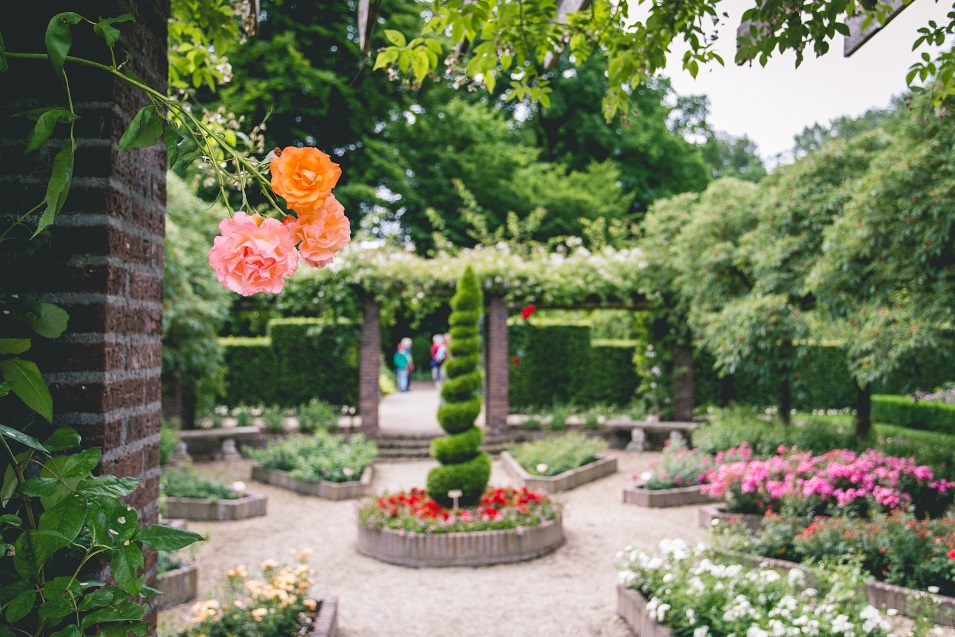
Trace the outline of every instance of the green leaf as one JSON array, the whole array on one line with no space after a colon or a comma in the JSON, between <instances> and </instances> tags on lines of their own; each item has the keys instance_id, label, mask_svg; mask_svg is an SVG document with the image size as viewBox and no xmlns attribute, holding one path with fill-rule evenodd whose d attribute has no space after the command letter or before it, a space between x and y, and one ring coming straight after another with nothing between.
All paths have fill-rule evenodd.
<instances>
[{"instance_id":1,"label":"green leaf","mask_svg":"<svg viewBox=\"0 0 955 637\"><path fill-rule=\"evenodd\" d=\"M4 514L0 516L0 524L4 524L17 527L21 527L23 522L19 516L12 514Z\"/></svg>"},{"instance_id":2,"label":"green leaf","mask_svg":"<svg viewBox=\"0 0 955 637\"><path fill-rule=\"evenodd\" d=\"M0 398L4 397L9 394L12 390L13 385L11 382L3 381L0 384Z\"/></svg>"},{"instance_id":3,"label":"green leaf","mask_svg":"<svg viewBox=\"0 0 955 637\"><path fill-rule=\"evenodd\" d=\"M19 492L27 496L45 498L52 496L62 487L68 495L69 491L55 478L49 478L39 477L27 480L20 485Z\"/></svg>"},{"instance_id":4,"label":"green leaf","mask_svg":"<svg viewBox=\"0 0 955 637\"><path fill-rule=\"evenodd\" d=\"M144 585L140 592L140 596L144 598L153 598L165 595L161 590L156 589L147 585Z\"/></svg>"},{"instance_id":5,"label":"green leaf","mask_svg":"<svg viewBox=\"0 0 955 637\"><path fill-rule=\"evenodd\" d=\"M138 517L135 510L112 498L95 498L90 502L87 523L95 543L106 546L118 545L133 539L139 529Z\"/></svg>"},{"instance_id":6,"label":"green leaf","mask_svg":"<svg viewBox=\"0 0 955 637\"><path fill-rule=\"evenodd\" d=\"M113 602L114 596L112 591L108 589L98 589L85 596L77 608L81 611L88 611L94 608L98 608L107 606Z\"/></svg>"},{"instance_id":7,"label":"green leaf","mask_svg":"<svg viewBox=\"0 0 955 637\"><path fill-rule=\"evenodd\" d=\"M111 497L120 498L125 497L133 493L139 487L139 480L131 477L119 478L115 476L107 475L87 478L80 482L77 488L77 492L90 497Z\"/></svg>"},{"instance_id":8,"label":"green leaf","mask_svg":"<svg viewBox=\"0 0 955 637\"><path fill-rule=\"evenodd\" d=\"M70 542L74 541L82 529L87 516L87 499L74 495L64 499L41 515L39 521L39 531L56 533L64 537Z\"/></svg>"},{"instance_id":9,"label":"green leaf","mask_svg":"<svg viewBox=\"0 0 955 637\"><path fill-rule=\"evenodd\" d=\"M70 449L77 448L81 442L81 437L79 433L71 428L59 428L42 443L49 451L53 453Z\"/></svg>"},{"instance_id":10,"label":"green leaf","mask_svg":"<svg viewBox=\"0 0 955 637\"><path fill-rule=\"evenodd\" d=\"M31 612L35 603L37 594L35 589L31 589L20 594L13 599L7 607L5 616L8 622L13 623L17 622Z\"/></svg>"},{"instance_id":11,"label":"green leaf","mask_svg":"<svg viewBox=\"0 0 955 637\"><path fill-rule=\"evenodd\" d=\"M171 168L176 164L179 158L179 144L183 139L176 125L170 122L167 122L164 133L164 142L166 146L167 154L167 165Z\"/></svg>"},{"instance_id":12,"label":"green leaf","mask_svg":"<svg viewBox=\"0 0 955 637\"><path fill-rule=\"evenodd\" d=\"M17 430L1 425L0 426L0 435L15 441L23 445L36 450L49 454L49 451L34 438Z\"/></svg>"},{"instance_id":13,"label":"green leaf","mask_svg":"<svg viewBox=\"0 0 955 637\"><path fill-rule=\"evenodd\" d=\"M396 46L401 47L406 46L407 42L405 36L401 32L396 30L386 29L384 32L385 36L390 42Z\"/></svg>"},{"instance_id":14,"label":"green leaf","mask_svg":"<svg viewBox=\"0 0 955 637\"><path fill-rule=\"evenodd\" d=\"M51 475L56 475L63 479L76 478L82 479L87 477L98 464L101 457L101 450L97 448L88 448L78 453L67 456L59 456L51 459L46 463L50 470L44 473Z\"/></svg>"},{"instance_id":15,"label":"green leaf","mask_svg":"<svg viewBox=\"0 0 955 637\"><path fill-rule=\"evenodd\" d=\"M143 567L144 561L142 551L139 546L131 542L124 544L118 545L113 553L111 564L111 572L117 584L130 594L138 595L144 583L144 576L137 576L137 569Z\"/></svg>"},{"instance_id":16,"label":"green leaf","mask_svg":"<svg viewBox=\"0 0 955 637\"><path fill-rule=\"evenodd\" d=\"M50 136L54 130L57 123L69 123L79 119L77 115L66 109L60 108L52 108L47 110L37 118L36 123L29 137L24 154L27 154L39 148Z\"/></svg>"},{"instance_id":17,"label":"green leaf","mask_svg":"<svg viewBox=\"0 0 955 637\"><path fill-rule=\"evenodd\" d=\"M127 13L121 16L113 18L104 18L100 17L98 22L94 27L94 32L103 37L110 49L114 48L120 37L120 31L111 25L115 24L132 21L136 20L131 13Z\"/></svg>"},{"instance_id":18,"label":"green leaf","mask_svg":"<svg viewBox=\"0 0 955 637\"><path fill-rule=\"evenodd\" d=\"M14 567L17 573L27 579L34 580L38 577L39 569L56 551L69 545L69 541L53 532L27 530L20 534L14 544Z\"/></svg>"},{"instance_id":19,"label":"green leaf","mask_svg":"<svg viewBox=\"0 0 955 637\"><path fill-rule=\"evenodd\" d=\"M118 144L119 151L123 151L133 148L153 146L159 140L163 133L163 128L165 121L155 105L149 105L142 108L133 119L128 128L121 137Z\"/></svg>"},{"instance_id":20,"label":"green leaf","mask_svg":"<svg viewBox=\"0 0 955 637\"><path fill-rule=\"evenodd\" d=\"M373 70L375 70L386 67L394 62L398 59L399 51L393 48L389 48L384 50L377 55Z\"/></svg>"},{"instance_id":21,"label":"green leaf","mask_svg":"<svg viewBox=\"0 0 955 637\"><path fill-rule=\"evenodd\" d=\"M49 22L45 37L45 43L50 62L59 77L62 73L64 64L72 45L72 37L70 27L85 19L80 15L73 12L66 12L55 15Z\"/></svg>"},{"instance_id":22,"label":"green leaf","mask_svg":"<svg viewBox=\"0 0 955 637\"><path fill-rule=\"evenodd\" d=\"M30 339L20 338L0 338L0 354L4 354L13 355L20 354L30 349L31 343Z\"/></svg>"},{"instance_id":23,"label":"green leaf","mask_svg":"<svg viewBox=\"0 0 955 637\"><path fill-rule=\"evenodd\" d=\"M69 318L69 314L60 307L54 304L45 302L37 303L38 308L34 311L28 314L28 320L32 329L39 335L48 338L57 338L66 330Z\"/></svg>"},{"instance_id":24,"label":"green leaf","mask_svg":"<svg viewBox=\"0 0 955 637\"><path fill-rule=\"evenodd\" d=\"M4 72L8 69L8 65L4 41L1 33L0 36L0 72Z\"/></svg>"},{"instance_id":25,"label":"green leaf","mask_svg":"<svg viewBox=\"0 0 955 637\"><path fill-rule=\"evenodd\" d=\"M15 471L13 464L8 464L4 473L3 482L2 486L0 486L0 506L6 507L10 499L19 485L19 481Z\"/></svg>"},{"instance_id":26,"label":"green leaf","mask_svg":"<svg viewBox=\"0 0 955 637\"><path fill-rule=\"evenodd\" d=\"M31 238L35 237L53 222L65 203L71 185L73 172L75 148L75 142L70 141L54 158L53 168L46 196L46 207L39 221L37 229Z\"/></svg>"},{"instance_id":27,"label":"green leaf","mask_svg":"<svg viewBox=\"0 0 955 637\"><path fill-rule=\"evenodd\" d=\"M82 631L78 626L73 625L51 634L50 637L83 637Z\"/></svg>"},{"instance_id":28,"label":"green leaf","mask_svg":"<svg viewBox=\"0 0 955 637\"><path fill-rule=\"evenodd\" d=\"M49 421L52 421L52 397L35 363L17 358L0 361L0 370L5 380L13 383L13 392L29 407Z\"/></svg>"},{"instance_id":29,"label":"green leaf","mask_svg":"<svg viewBox=\"0 0 955 637\"><path fill-rule=\"evenodd\" d=\"M144 529L138 534L137 539L157 550L164 551L177 550L204 540L202 536L193 532L156 524L148 527Z\"/></svg>"},{"instance_id":30,"label":"green leaf","mask_svg":"<svg viewBox=\"0 0 955 637\"><path fill-rule=\"evenodd\" d=\"M57 624L62 618L75 612L76 608L75 600L82 595L81 587L74 577L62 576L53 579L44 586L43 590L46 601L40 605L39 612L40 619L50 619L53 625Z\"/></svg>"},{"instance_id":31,"label":"green leaf","mask_svg":"<svg viewBox=\"0 0 955 637\"><path fill-rule=\"evenodd\" d=\"M99 624L134 621L142 617L146 610L146 605L139 605L129 601L120 601L111 606L91 613L82 619L81 626L84 629Z\"/></svg>"}]
</instances>

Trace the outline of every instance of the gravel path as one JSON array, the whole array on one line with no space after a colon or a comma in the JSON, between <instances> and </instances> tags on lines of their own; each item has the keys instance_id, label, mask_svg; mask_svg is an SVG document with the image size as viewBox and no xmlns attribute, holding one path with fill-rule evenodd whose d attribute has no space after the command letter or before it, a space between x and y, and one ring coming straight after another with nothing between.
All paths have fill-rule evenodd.
<instances>
[{"instance_id":1,"label":"gravel path","mask_svg":"<svg viewBox=\"0 0 955 637\"><path fill-rule=\"evenodd\" d=\"M648 509L622 504L621 490L629 483L631 473L641 473L658 454L614 452L619 462L617 474L559 496L567 505L564 524L567 543L554 554L526 563L479 568L412 569L385 564L356 553L356 502L334 502L307 497L249 481L250 461L220 462L197 465L200 472L226 481L245 480L252 491L269 495L268 517L221 523L190 523L189 528L208 536L195 555L200 571L200 597L213 595L222 582L224 570L242 563L253 568L266 559L288 559L288 549L312 548L310 561L318 574L314 593L336 595L340 603L339 627L341 637L585 637L626 637L630 633L615 612L615 554L628 543L653 549L662 538L680 537L692 543L705 539L703 531L697 528L696 507ZM379 464L374 489L379 490L423 486L431 461ZM187 605L161 613L160 629L164 632L187 623L191 608ZM509 482L495 463L491 484L503 485Z\"/></svg>"}]
</instances>

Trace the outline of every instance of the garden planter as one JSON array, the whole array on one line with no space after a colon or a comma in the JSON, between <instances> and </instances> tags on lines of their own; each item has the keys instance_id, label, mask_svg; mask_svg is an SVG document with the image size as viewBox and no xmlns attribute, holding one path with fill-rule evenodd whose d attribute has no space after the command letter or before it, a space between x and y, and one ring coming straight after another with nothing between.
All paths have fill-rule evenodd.
<instances>
[{"instance_id":1,"label":"garden planter","mask_svg":"<svg viewBox=\"0 0 955 637\"><path fill-rule=\"evenodd\" d=\"M411 533L390 529L374 529L359 525L358 536L358 549L361 553L388 563L415 568L422 567L481 566L530 560L552 552L565 542L560 517L553 521L546 521L540 525L519 529L447 533Z\"/></svg>"},{"instance_id":2,"label":"garden planter","mask_svg":"<svg viewBox=\"0 0 955 637\"><path fill-rule=\"evenodd\" d=\"M716 520L723 524L728 525L732 523L741 522L750 533L758 533L762 528L764 516L753 514L743 514L731 513L727 511L725 505L713 505L704 507L699 510L699 526L703 528L711 528Z\"/></svg>"},{"instance_id":3,"label":"garden planter","mask_svg":"<svg viewBox=\"0 0 955 637\"><path fill-rule=\"evenodd\" d=\"M657 622L647 614L646 606L648 601L637 591L618 584L617 589L617 614L624 619L633 634L639 637L672 637L672 633L669 628Z\"/></svg>"},{"instance_id":4,"label":"garden planter","mask_svg":"<svg viewBox=\"0 0 955 637\"><path fill-rule=\"evenodd\" d=\"M191 498L175 498L169 497L165 499L165 515L171 518L176 519L211 521L231 521L267 515L267 497L263 495L247 494L241 498L230 500L215 500Z\"/></svg>"},{"instance_id":5,"label":"garden planter","mask_svg":"<svg viewBox=\"0 0 955 637\"><path fill-rule=\"evenodd\" d=\"M689 487L662 489L648 489L642 481L624 489L623 494L623 502L627 504L634 504L638 506L654 508L662 508L686 506L710 503L715 501L710 497L702 494L700 485Z\"/></svg>"},{"instance_id":6,"label":"garden planter","mask_svg":"<svg viewBox=\"0 0 955 637\"><path fill-rule=\"evenodd\" d=\"M373 475L373 465L367 465L358 481L340 483L325 481L316 482L300 480L292 477L288 472L257 465L252 468L252 478L257 481L287 489L300 494L318 497L333 500L343 500L363 497L369 494Z\"/></svg>"},{"instance_id":7,"label":"garden planter","mask_svg":"<svg viewBox=\"0 0 955 637\"><path fill-rule=\"evenodd\" d=\"M617 461L615 457L605 457L572 470L553 476L535 476L527 472L508 452L504 451L500 456L501 464L510 475L524 484L532 491L541 491L552 493L567 491L615 473L617 468Z\"/></svg>"},{"instance_id":8,"label":"garden planter","mask_svg":"<svg viewBox=\"0 0 955 637\"><path fill-rule=\"evenodd\" d=\"M156 609L161 610L188 602L196 598L198 585L198 573L196 565L188 565L159 574L157 580L159 589L164 594L156 600Z\"/></svg>"},{"instance_id":9,"label":"garden planter","mask_svg":"<svg viewBox=\"0 0 955 637\"><path fill-rule=\"evenodd\" d=\"M325 597L320 600L316 615L313 621L309 637L336 637L337 633L337 597Z\"/></svg>"}]
</instances>

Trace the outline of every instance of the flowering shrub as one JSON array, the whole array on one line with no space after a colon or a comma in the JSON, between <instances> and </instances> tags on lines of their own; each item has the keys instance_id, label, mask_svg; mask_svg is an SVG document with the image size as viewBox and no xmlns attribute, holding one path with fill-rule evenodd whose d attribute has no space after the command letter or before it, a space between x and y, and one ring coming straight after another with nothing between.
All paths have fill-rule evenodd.
<instances>
[{"instance_id":1,"label":"flowering shrub","mask_svg":"<svg viewBox=\"0 0 955 637\"><path fill-rule=\"evenodd\" d=\"M343 437L320 430L309 436L294 436L278 441L272 441L265 449L249 450L249 457L266 467L288 472L296 479L311 481L345 482L358 480L364 470L378 455L377 446L360 434L353 435L347 443Z\"/></svg>"},{"instance_id":2,"label":"flowering shrub","mask_svg":"<svg viewBox=\"0 0 955 637\"><path fill-rule=\"evenodd\" d=\"M702 484L713 465L712 458L696 450L690 450L682 440L666 440L661 458L650 466L646 480L646 488L653 490L677 488L694 486Z\"/></svg>"},{"instance_id":3,"label":"flowering shrub","mask_svg":"<svg viewBox=\"0 0 955 637\"><path fill-rule=\"evenodd\" d=\"M477 505L471 508L446 508L431 499L423 489L413 489L366 500L359 510L359 523L369 528L380 529L386 528L418 533L440 533L511 529L521 529L540 525L545 521L556 519L560 515L561 506L549 496L529 491L526 487L488 488Z\"/></svg>"},{"instance_id":4,"label":"flowering shrub","mask_svg":"<svg viewBox=\"0 0 955 637\"><path fill-rule=\"evenodd\" d=\"M211 599L194 604L192 626L181 635L191 637L266 637L304 634L309 622L309 613L313 613L319 605L316 600L307 597L307 592L314 582L312 569L306 563L310 550L292 551L292 555L298 557L299 563L294 566L281 566L271 559L261 563L262 579L251 579L245 565L227 571L228 591L226 600Z\"/></svg>"},{"instance_id":5,"label":"flowering shrub","mask_svg":"<svg viewBox=\"0 0 955 637\"><path fill-rule=\"evenodd\" d=\"M888 626L876 609L863 603L856 597L861 591L857 574L846 569L819 572L814 579L820 590L806 587L806 575L795 568L785 576L770 568L749 569L736 564L723 564L706 557L706 547L700 546L693 550L680 540L663 540L661 544L662 556L653 558L641 550L627 547L621 557L625 560L618 576L622 584L639 592L648 599L647 613L658 622L670 627L675 635L699 637L794 635L861 637L865 635L880 637L887 635Z\"/></svg>"},{"instance_id":6,"label":"flowering shrub","mask_svg":"<svg viewBox=\"0 0 955 637\"><path fill-rule=\"evenodd\" d=\"M575 469L596 460L601 452L607 449L607 442L598 438L591 438L575 432L563 435L547 438L532 442L518 444L508 448L509 452L525 470L534 475L552 476Z\"/></svg>"},{"instance_id":7,"label":"flowering shrub","mask_svg":"<svg viewBox=\"0 0 955 637\"><path fill-rule=\"evenodd\" d=\"M935 478L932 468L915 464L911 458L896 458L871 449L860 454L846 450L835 450L819 456L780 447L776 456L763 460L746 460L719 464L710 474L702 493L725 499L731 512L760 514L769 511L779 512L785 507L799 515L854 516L865 517L874 512L887 512L912 506L919 517L939 515L951 501L955 491L955 483ZM749 453L744 445L741 453Z\"/></svg>"}]
</instances>

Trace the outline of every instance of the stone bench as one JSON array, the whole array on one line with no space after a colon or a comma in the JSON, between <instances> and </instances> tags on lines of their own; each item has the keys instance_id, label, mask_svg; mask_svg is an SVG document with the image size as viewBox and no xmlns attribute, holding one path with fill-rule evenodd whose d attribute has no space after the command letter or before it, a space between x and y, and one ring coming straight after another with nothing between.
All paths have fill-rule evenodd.
<instances>
[{"instance_id":1,"label":"stone bench","mask_svg":"<svg viewBox=\"0 0 955 637\"><path fill-rule=\"evenodd\" d=\"M645 451L647 447L647 437L650 432L665 432L671 440L678 440L686 442L689 433L701 426L702 423L677 421L635 421L627 419L616 419L607 421L603 426L611 429L630 430L631 436L630 442L626 445L626 450L635 451Z\"/></svg>"},{"instance_id":2,"label":"stone bench","mask_svg":"<svg viewBox=\"0 0 955 637\"><path fill-rule=\"evenodd\" d=\"M238 440L252 441L262 435L258 426L244 426L242 427L226 427L218 428L179 430L178 435L180 441L177 445L174 457L174 461L188 460L191 446L195 449L197 447L213 448L212 457L216 459L224 459L228 460L241 458L236 442Z\"/></svg>"}]
</instances>

